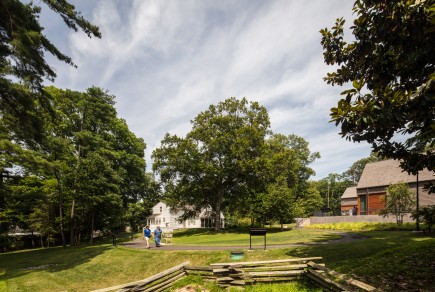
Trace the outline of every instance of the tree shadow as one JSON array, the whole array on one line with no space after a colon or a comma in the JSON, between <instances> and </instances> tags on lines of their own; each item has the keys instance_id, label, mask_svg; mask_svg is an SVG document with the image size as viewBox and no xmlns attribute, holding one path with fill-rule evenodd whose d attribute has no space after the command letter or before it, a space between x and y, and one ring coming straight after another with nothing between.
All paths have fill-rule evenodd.
<instances>
[{"instance_id":1,"label":"tree shadow","mask_svg":"<svg viewBox=\"0 0 435 292\"><path fill-rule=\"evenodd\" d=\"M25 250L1 254L0 255L0 281L20 277L36 271L44 270L53 273L71 269L90 261L97 256L107 251L116 247L106 243L109 240L105 239L99 244L70 247L61 247L41 248L29 250Z\"/></svg>"}]
</instances>

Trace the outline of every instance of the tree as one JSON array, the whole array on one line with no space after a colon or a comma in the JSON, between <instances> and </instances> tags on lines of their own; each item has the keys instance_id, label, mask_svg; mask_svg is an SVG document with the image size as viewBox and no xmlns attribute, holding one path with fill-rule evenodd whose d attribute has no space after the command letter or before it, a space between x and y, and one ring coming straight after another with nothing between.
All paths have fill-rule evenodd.
<instances>
[{"instance_id":1,"label":"tree","mask_svg":"<svg viewBox=\"0 0 435 292\"><path fill-rule=\"evenodd\" d=\"M418 212L415 209L412 213L411 217L417 220L417 218L420 222L424 222L427 226L429 232L432 232L432 227L435 222L435 206L426 206L419 209Z\"/></svg>"},{"instance_id":2,"label":"tree","mask_svg":"<svg viewBox=\"0 0 435 292\"><path fill-rule=\"evenodd\" d=\"M307 193L309 186L308 179L313 175L315 175L315 172L309 165L313 163L315 160L320 158L320 152L311 152L309 149L309 143L302 137L293 134L288 136L289 144L288 142L288 147L294 151L296 160L296 169L295 173L297 178L297 184L295 190L295 194L297 198L301 198Z\"/></svg>"},{"instance_id":3,"label":"tree","mask_svg":"<svg viewBox=\"0 0 435 292\"><path fill-rule=\"evenodd\" d=\"M14 139L9 139L13 134L7 131L0 133L0 166L8 171L1 181L1 199L3 203L0 207L0 220L8 219L11 225L1 224L2 233L7 232L9 227L18 226L36 231L50 239L54 235L61 235L63 245L66 245L67 235L64 230L70 229L70 245L78 244L83 235L92 239L92 231L124 227L127 222L125 214L129 204L140 201L155 202L158 192L158 186L149 175L145 174L145 163L144 156L145 144L142 139L135 136L128 128L125 121L118 118L114 106L114 97L99 88L90 88L84 93L50 87L45 89L52 97L50 104L55 117L44 111L40 117L43 127L42 139L29 149ZM19 200L31 196L38 199ZM70 217L69 222L64 219Z\"/></svg>"},{"instance_id":4,"label":"tree","mask_svg":"<svg viewBox=\"0 0 435 292\"><path fill-rule=\"evenodd\" d=\"M257 165L257 172L259 175L257 192L264 193L270 193L270 189L276 187L276 184L285 178L285 187L292 191L291 201L288 202L291 206L292 211L288 213L288 218L292 218L297 214L301 216L312 213L313 210L319 208L322 204L322 200L319 194L310 189L309 177L315 173L309 166L315 159L320 157L318 152L311 153L308 146L308 142L303 138L296 135L291 135L273 134L266 140L265 149L259 163ZM248 206L252 215L263 215L265 213L263 204L256 204L248 201ZM298 208L297 213L294 208Z\"/></svg>"},{"instance_id":5,"label":"tree","mask_svg":"<svg viewBox=\"0 0 435 292\"><path fill-rule=\"evenodd\" d=\"M53 124L52 133L49 137L50 142L53 137L68 141L69 157L58 156L68 163L69 167L61 177L61 183L69 190L70 200L70 245L77 244L82 230L90 234L96 229L112 228L124 225L123 218L123 211L127 209L129 203L134 203L141 199L153 198L154 193L147 190L151 183L145 172L144 151L146 147L143 139L136 137L128 128L125 121L118 118L114 104L115 97L99 88L93 87L83 93L57 89L52 87L47 89L53 97L53 108L58 110L56 123ZM53 152L57 148L50 148L51 143L47 143L45 147Z\"/></svg>"},{"instance_id":6,"label":"tree","mask_svg":"<svg viewBox=\"0 0 435 292\"><path fill-rule=\"evenodd\" d=\"M196 116L192 123L192 130L183 138L173 135L166 134L159 148L153 151L153 170L159 174L165 190L165 198L170 206L175 209L184 209L186 216L192 216L205 207L211 206L216 215L215 226L216 231L220 229L220 212L226 206L235 205L247 198L257 180L256 163L262 152L265 138L270 126L267 110L255 102L248 103L246 99L230 98L216 105L212 105L205 111Z\"/></svg>"},{"instance_id":7,"label":"tree","mask_svg":"<svg viewBox=\"0 0 435 292\"><path fill-rule=\"evenodd\" d=\"M37 6L32 2L25 4L17 0L2 0L0 8L0 65L1 69L0 74L0 110L3 115L7 114L11 117L16 116L17 127L32 127L31 122L36 120L34 99L39 99L39 106L48 107L48 97L42 86L44 79L54 80L56 73L45 60L45 51L51 54L61 61L74 65L71 59L59 51L46 37L43 33L43 28L39 23L39 15L42 7ZM81 16L74 6L64 0L58 1L42 0L49 8L60 15L68 27L76 31L80 28L89 36L101 37L98 27L94 26ZM15 80L20 82L26 86L18 85Z\"/></svg>"},{"instance_id":8,"label":"tree","mask_svg":"<svg viewBox=\"0 0 435 292\"><path fill-rule=\"evenodd\" d=\"M295 217L307 217L312 216L314 211L320 210L323 205L323 200L321 196L319 191L315 187L314 183L310 182L308 188L304 193L303 197L298 198L295 204L295 212L294 210Z\"/></svg>"},{"instance_id":9,"label":"tree","mask_svg":"<svg viewBox=\"0 0 435 292\"><path fill-rule=\"evenodd\" d=\"M63 62L75 66L70 58L59 51L45 36L39 22L40 7L31 2L23 3L17 0L2 0L0 7L0 124L0 155L4 154L12 148L17 152L20 146L29 151L39 147L45 132L43 118L46 114L50 114L53 119L54 114L50 104L52 97L44 90L43 83L44 79L54 81L56 73L45 60L45 53L50 53ZM93 25L83 18L75 8L65 0L56 1L48 0L42 0L47 6L62 17L68 27L76 31L80 28L89 36L101 37L98 27ZM0 213L9 213L4 209L5 193L3 179L9 179L10 173L8 166L1 164L0 169L1 180L0 187ZM0 228L3 233L8 228L2 222Z\"/></svg>"},{"instance_id":10,"label":"tree","mask_svg":"<svg viewBox=\"0 0 435 292\"><path fill-rule=\"evenodd\" d=\"M273 219L277 220L280 224L282 230L284 223L292 222L294 218L294 209L295 199L293 191L288 186L286 177L282 176L277 178L275 183L269 185L266 193L262 195L263 205L263 209L269 216L268 220Z\"/></svg>"},{"instance_id":11,"label":"tree","mask_svg":"<svg viewBox=\"0 0 435 292\"><path fill-rule=\"evenodd\" d=\"M433 148L435 142L435 1L418 1L356 0L353 9L356 17L351 28L355 40L348 43L344 39L344 19L340 18L330 30L326 28L321 30L325 64L337 66L336 72L328 73L324 79L329 84L342 86L351 81L354 87L342 92L344 98L339 101L337 106L331 109L332 121L341 126L341 135L355 142L365 141L371 144L374 151L383 157L401 160L401 168L414 174L423 169L435 170L434 151L427 150L427 146ZM398 134L404 134L404 139L396 139Z\"/></svg>"},{"instance_id":12,"label":"tree","mask_svg":"<svg viewBox=\"0 0 435 292\"><path fill-rule=\"evenodd\" d=\"M399 183L395 184L391 184L387 189L387 192L384 198L385 208L380 211L380 215L385 217L391 214L395 216L397 224L403 223L403 217L406 213L410 213L415 203L413 199L413 192L409 188L407 184L403 183Z\"/></svg>"}]
</instances>

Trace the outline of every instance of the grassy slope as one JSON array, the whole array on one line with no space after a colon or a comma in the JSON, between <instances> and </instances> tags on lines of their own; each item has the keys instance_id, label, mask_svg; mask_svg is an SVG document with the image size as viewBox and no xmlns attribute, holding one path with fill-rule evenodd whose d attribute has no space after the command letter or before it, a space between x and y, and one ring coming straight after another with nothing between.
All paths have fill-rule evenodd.
<instances>
[{"instance_id":1,"label":"grassy slope","mask_svg":"<svg viewBox=\"0 0 435 292\"><path fill-rule=\"evenodd\" d=\"M138 250L125 247L113 247L108 243L91 246L43 249L0 254L0 291L87 291L143 279L189 259L192 265L206 265L212 263L230 261L229 251L180 251ZM273 249L268 251L258 250L246 252L243 261L249 261L306 256L323 256L327 266L340 272L345 273L388 291L435 291L435 282L433 278L435 267L435 236L428 236L407 231L370 231L360 233L370 238L347 243L279 249ZM277 286L272 290L269 286L264 289L255 291L279 291ZM208 241L207 236L203 234L203 241ZM28 267L40 267L29 271ZM212 238L221 235L207 235ZM239 236L235 233L233 238ZM307 230L302 232L311 233Z\"/></svg>"}]
</instances>

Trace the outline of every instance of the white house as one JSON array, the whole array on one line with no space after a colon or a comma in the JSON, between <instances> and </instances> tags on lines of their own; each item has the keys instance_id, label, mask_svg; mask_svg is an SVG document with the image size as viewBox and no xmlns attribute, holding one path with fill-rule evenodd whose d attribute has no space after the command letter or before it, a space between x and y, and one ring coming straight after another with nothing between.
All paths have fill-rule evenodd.
<instances>
[{"instance_id":1,"label":"white house","mask_svg":"<svg viewBox=\"0 0 435 292\"><path fill-rule=\"evenodd\" d=\"M215 221L211 208L206 208L202 209L199 215L180 222L179 219L183 215L183 211L179 211L171 212L171 208L164 203L164 202L160 202L152 208L152 214L146 218L147 225L149 225L151 230L159 226L166 231L171 231L175 229L184 228L203 228L214 227ZM221 211L221 227L224 227L224 216Z\"/></svg>"}]
</instances>

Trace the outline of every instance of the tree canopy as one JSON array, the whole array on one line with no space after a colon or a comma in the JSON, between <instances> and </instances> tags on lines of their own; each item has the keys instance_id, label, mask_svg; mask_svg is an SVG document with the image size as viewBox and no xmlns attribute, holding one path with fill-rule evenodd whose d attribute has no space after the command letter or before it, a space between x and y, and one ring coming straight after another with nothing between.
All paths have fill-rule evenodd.
<instances>
[{"instance_id":1,"label":"tree canopy","mask_svg":"<svg viewBox=\"0 0 435 292\"><path fill-rule=\"evenodd\" d=\"M153 170L159 174L166 191L165 195L169 205L178 209L184 209L186 216L192 216L192 212L198 212L202 208L211 206L216 215L215 228L220 229L220 215L223 205L234 204L246 197L250 184L254 183L256 178L255 161L260 155L264 143L264 139L269 130L269 117L265 108L254 102L250 103L245 99L230 98L216 105L212 105L205 111L198 114L192 122L192 130L183 138L167 134L161 143L161 147L153 151Z\"/></svg>"},{"instance_id":2,"label":"tree canopy","mask_svg":"<svg viewBox=\"0 0 435 292\"><path fill-rule=\"evenodd\" d=\"M45 53L50 53L61 61L74 66L72 59L59 51L56 47L43 33L43 29L39 22L40 7L31 2L24 3L17 0L2 0L0 8L0 114L5 123L13 123L21 138L31 141L38 140L41 129L41 123L38 118L41 111L50 111L50 96L44 89L43 80L54 80L56 76L55 70L46 62ZM76 31L81 28L88 36L102 37L99 29L81 16L80 12L76 11L74 6L65 0L58 1L48 0L42 0L47 6L62 17L67 26Z\"/></svg>"},{"instance_id":3,"label":"tree canopy","mask_svg":"<svg viewBox=\"0 0 435 292\"><path fill-rule=\"evenodd\" d=\"M414 193L410 190L407 184L400 182L402 183L392 184L387 187L387 192L383 199L385 204L385 208L380 211L379 214L385 217L391 214L395 216L397 224L403 223L403 218L405 214L410 213L413 209L415 205L414 197Z\"/></svg>"},{"instance_id":4,"label":"tree canopy","mask_svg":"<svg viewBox=\"0 0 435 292\"><path fill-rule=\"evenodd\" d=\"M114 97L101 89L93 87L84 92L65 90L50 87L45 89L52 97L50 105L55 115L44 112L40 119L43 130L40 141L31 147L11 138L11 133L6 126L0 133L0 157L2 178L0 182L0 220L2 224L0 232L5 234L12 226L40 233L47 243L58 238L66 246L68 238L71 245L79 244L81 238L93 239L91 233L95 230L122 228L128 225L136 228L158 196L158 189L152 177L145 173L144 151L146 146L143 140L132 133L123 119L118 118L114 105ZM139 207L143 207L143 212L137 212Z\"/></svg>"},{"instance_id":5,"label":"tree canopy","mask_svg":"<svg viewBox=\"0 0 435 292\"><path fill-rule=\"evenodd\" d=\"M282 223L286 220L291 221L294 216L292 211L296 206L296 200L305 198L308 187L304 182L314 173L308 165L318 157L319 153L311 153L308 148L308 144L303 138L293 135L272 134L267 109L255 102L249 102L245 99L230 98L215 105L211 105L207 110L198 114L192 122L192 129L184 138L174 135L166 134L159 147L151 154L154 160L153 169L160 177L165 190L165 200L172 208L184 210L186 218L195 216L201 209L210 206L216 214L215 229L219 229L220 211L224 211L232 216L247 217L263 223L267 220L275 219ZM314 200L321 198L312 195L310 191L310 197ZM298 209L308 207L301 203Z\"/></svg>"},{"instance_id":6,"label":"tree canopy","mask_svg":"<svg viewBox=\"0 0 435 292\"><path fill-rule=\"evenodd\" d=\"M365 141L371 144L374 151L383 157L401 160L402 168L414 174L424 168L435 170L435 161L433 149L435 140L435 1L418 1L356 0L353 9L356 18L350 28L354 37L353 41L345 42L345 19L339 18L331 29L326 28L321 30L325 64L336 66L336 71L326 74L325 81L329 84L342 86L350 82L354 88L344 90L337 106L331 109L332 121L341 126L341 135L347 139L357 142ZM397 136L403 133L403 137Z\"/></svg>"}]
</instances>

